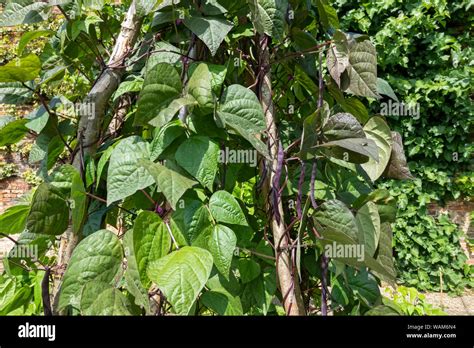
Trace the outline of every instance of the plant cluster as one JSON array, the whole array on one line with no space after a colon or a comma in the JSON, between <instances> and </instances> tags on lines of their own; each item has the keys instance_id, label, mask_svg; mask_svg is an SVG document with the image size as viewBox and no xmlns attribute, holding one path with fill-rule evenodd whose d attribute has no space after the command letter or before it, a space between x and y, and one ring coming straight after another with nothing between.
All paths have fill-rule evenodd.
<instances>
[{"instance_id":1,"label":"plant cluster","mask_svg":"<svg viewBox=\"0 0 474 348\"><path fill-rule=\"evenodd\" d=\"M448 315L440 309L435 307L427 302L426 301L426 296L420 293L414 288L399 286L395 289L387 288L383 289L384 301L387 305L404 315L413 316L438 315Z\"/></svg>"}]
</instances>

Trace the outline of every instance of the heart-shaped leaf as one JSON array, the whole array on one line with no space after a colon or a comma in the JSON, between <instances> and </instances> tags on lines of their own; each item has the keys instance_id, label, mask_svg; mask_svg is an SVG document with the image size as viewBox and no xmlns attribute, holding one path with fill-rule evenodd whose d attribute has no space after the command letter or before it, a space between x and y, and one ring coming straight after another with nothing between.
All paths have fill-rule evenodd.
<instances>
[{"instance_id":1,"label":"heart-shaped leaf","mask_svg":"<svg viewBox=\"0 0 474 348\"><path fill-rule=\"evenodd\" d=\"M220 153L219 145L212 141L209 137L195 136L188 139L180 145L175 155L177 163L200 182L205 187L212 191L215 177L217 172Z\"/></svg>"},{"instance_id":2,"label":"heart-shaped leaf","mask_svg":"<svg viewBox=\"0 0 474 348\"><path fill-rule=\"evenodd\" d=\"M162 291L168 300L172 305L175 313L181 315L187 315L194 303L197 297L203 288L211 273L213 262L212 256L208 251L201 248L186 246L160 259L149 264L148 271L148 276Z\"/></svg>"}]
</instances>

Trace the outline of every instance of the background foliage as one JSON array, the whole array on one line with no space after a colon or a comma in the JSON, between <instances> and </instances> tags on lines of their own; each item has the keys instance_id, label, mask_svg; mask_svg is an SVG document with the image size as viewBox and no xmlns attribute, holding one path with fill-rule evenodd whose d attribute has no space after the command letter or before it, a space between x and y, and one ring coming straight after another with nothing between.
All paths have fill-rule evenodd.
<instances>
[{"instance_id":1,"label":"background foliage","mask_svg":"<svg viewBox=\"0 0 474 348\"><path fill-rule=\"evenodd\" d=\"M429 216L427 208L428 203L442 204L455 199L472 199L474 186L473 161L473 129L474 113L472 108L473 64L473 40L471 30L473 24L472 1L427 0L423 1L356 1L334 0L334 4L340 14L341 26L350 31L366 32L374 36L380 67L379 74L390 83L400 100L408 104L420 103L420 117L400 116L387 116L389 124L402 134L411 171L417 179L413 181L388 181L382 184L397 199L398 205L397 221L394 225L394 245L400 280L419 289L440 291L440 271L445 277L445 287L450 291L461 290L468 284L472 287L472 275L465 263L466 257L461 249L459 242L461 231L444 216L437 218ZM372 110L381 112L377 104Z\"/></svg>"}]
</instances>

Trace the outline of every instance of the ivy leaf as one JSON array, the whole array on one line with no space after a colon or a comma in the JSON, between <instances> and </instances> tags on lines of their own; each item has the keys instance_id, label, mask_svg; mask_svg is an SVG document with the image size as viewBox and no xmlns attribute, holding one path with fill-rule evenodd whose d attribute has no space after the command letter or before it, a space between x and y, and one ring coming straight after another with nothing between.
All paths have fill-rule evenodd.
<instances>
[{"instance_id":1,"label":"ivy leaf","mask_svg":"<svg viewBox=\"0 0 474 348\"><path fill-rule=\"evenodd\" d=\"M221 274L227 279L229 279L229 274L232 258L236 245L237 239L235 233L229 228L225 226L221 225L215 225L208 242L209 251L210 251L213 257L215 266Z\"/></svg>"},{"instance_id":2,"label":"ivy leaf","mask_svg":"<svg viewBox=\"0 0 474 348\"><path fill-rule=\"evenodd\" d=\"M197 15L193 15L186 18L184 21L185 26L189 29L198 37L202 40L209 49L213 57L216 54L219 47L222 42L234 25L230 22L222 18L218 17L204 17Z\"/></svg>"},{"instance_id":3,"label":"ivy leaf","mask_svg":"<svg viewBox=\"0 0 474 348\"><path fill-rule=\"evenodd\" d=\"M129 229L125 234L123 240L124 253L127 261L127 268L124 273L125 285L126 289L134 296L135 304L145 309L146 313L149 314L150 312L150 304L148 295L148 291L144 288L142 284L138 267L134 251L133 240L133 229Z\"/></svg>"},{"instance_id":4,"label":"ivy leaf","mask_svg":"<svg viewBox=\"0 0 474 348\"><path fill-rule=\"evenodd\" d=\"M192 180L172 169L170 169L160 164L145 160L139 160L139 164L149 172L157 184L159 189L161 190L173 209L176 210L176 205L184 193L197 183Z\"/></svg>"},{"instance_id":5,"label":"ivy leaf","mask_svg":"<svg viewBox=\"0 0 474 348\"><path fill-rule=\"evenodd\" d=\"M146 274L148 264L159 259L168 254L171 248L171 237L164 222L155 212L144 211L139 214L134 223L133 234L133 249L138 269L142 283L146 288L150 284Z\"/></svg>"},{"instance_id":6,"label":"ivy leaf","mask_svg":"<svg viewBox=\"0 0 474 348\"><path fill-rule=\"evenodd\" d=\"M111 232L106 230L100 230L88 236L79 243L75 249L69 262L68 267L64 275L63 282L61 287L58 308L60 310L70 306L80 309L82 289L84 285L92 281L99 281L111 284L120 275L123 256L123 252L121 244L117 236Z\"/></svg>"},{"instance_id":7,"label":"ivy leaf","mask_svg":"<svg viewBox=\"0 0 474 348\"><path fill-rule=\"evenodd\" d=\"M349 60L350 64L347 68L348 75L350 80L348 91L349 92L355 95L369 97L378 99L379 97L377 90L377 65L376 50L370 40L365 40L361 42L355 42L350 45L349 52Z\"/></svg>"},{"instance_id":8,"label":"ivy leaf","mask_svg":"<svg viewBox=\"0 0 474 348\"><path fill-rule=\"evenodd\" d=\"M131 305L126 297L117 289L105 282L93 281L84 285L81 297L80 307L82 315L111 316L116 316L131 315Z\"/></svg>"},{"instance_id":9,"label":"ivy leaf","mask_svg":"<svg viewBox=\"0 0 474 348\"><path fill-rule=\"evenodd\" d=\"M246 226L248 226L245 216L239 204L232 194L231 194L226 191L216 191L211 197L209 203L209 208L212 215L216 221L224 223Z\"/></svg>"},{"instance_id":10,"label":"ivy leaf","mask_svg":"<svg viewBox=\"0 0 474 348\"><path fill-rule=\"evenodd\" d=\"M392 147L390 159L388 164L383 174L386 178L399 179L401 180L406 179L412 179L414 178L410 171L408 167L407 162L404 151L403 145L403 141L401 135L397 132L391 132L392 140Z\"/></svg>"},{"instance_id":11,"label":"ivy leaf","mask_svg":"<svg viewBox=\"0 0 474 348\"><path fill-rule=\"evenodd\" d=\"M361 207L358 211L356 215L356 222L358 229L358 240L363 243L365 248L365 252L370 254L372 256L374 255L378 245L380 236L380 218L376 204L372 202L368 202Z\"/></svg>"},{"instance_id":12,"label":"ivy leaf","mask_svg":"<svg viewBox=\"0 0 474 348\"><path fill-rule=\"evenodd\" d=\"M268 157L268 151L266 146L258 137L266 128L263 110L255 94L248 89L240 85L231 85L226 90L221 100L221 104L217 112L218 115L223 122L243 137L258 151L263 155Z\"/></svg>"},{"instance_id":13,"label":"ivy leaf","mask_svg":"<svg viewBox=\"0 0 474 348\"><path fill-rule=\"evenodd\" d=\"M261 34L266 34L271 37L278 39L282 39L284 34L285 26L285 19L288 8L288 0L247 0L252 13L252 21L257 31Z\"/></svg>"},{"instance_id":14,"label":"ivy leaf","mask_svg":"<svg viewBox=\"0 0 474 348\"><path fill-rule=\"evenodd\" d=\"M194 177L205 187L212 191L215 177L217 172L220 153L219 145L212 141L209 137L195 136L188 139L180 145L175 154L176 162Z\"/></svg>"},{"instance_id":15,"label":"ivy leaf","mask_svg":"<svg viewBox=\"0 0 474 348\"><path fill-rule=\"evenodd\" d=\"M330 45L327 54L327 66L330 74L339 87L341 87L341 75L346 69L349 65L348 44L345 34L338 30L334 33L333 40L335 42Z\"/></svg>"},{"instance_id":16,"label":"ivy leaf","mask_svg":"<svg viewBox=\"0 0 474 348\"><path fill-rule=\"evenodd\" d=\"M149 264L148 271L149 278L161 289L168 301L172 304L174 312L179 315L187 315L207 281L211 273L213 262L212 256L207 250L196 247L187 246L175 251L159 260Z\"/></svg>"},{"instance_id":17,"label":"ivy leaf","mask_svg":"<svg viewBox=\"0 0 474 348\"><path fill-rule=\"evenodd\" d=\"M4 126L0 128L0 146L3 146L17 143L24 138L28 131L28 129L25 125L28 121L25 119L20 119L7 122ZM5 116L0 118L6 118Z\"/></svg>"},{"instance_id":18,"label":"ivy leaf","mask_svg":"<svg viewBox=\"0 0 474 348\"><path fill-rule=\"evenodd\" d=\"M378 150L378 162L371 158L370 158L368 162L361 165L364 170L373 182L381 176L388 164L390 159L392 148L392 141L390 129L384 120L380 116L375 116L368 121L364 127L364 132L368 138L374 141Z\"/></svg>"},{"instance_id":19,"label":"ivy leaf","mask_svg":"<svg viewBox=\"0 0 474 348\"><path fill-rule=\"evenodd\" d=\"M71 189L71 198L75 204L72 207L72 225L74 233L78 233L83 225L86 209L87 198L86 193L82 179L80 173L77 171L72 180Z\"/></svg>"},{"instance_id":20,"label":"ivy leaf","mask_svg":"<svg viewBox=\"0 0 474 348\"><path fill-rule=\"evenodd\" d=\"M195 69L191 75L188 82L187 87L187 91L198 103L201 108L211 110L213 109L213 99L211 83L211 76L208 65L204 63L200 63Z\"/></svg>"},{"instance_id":21,"label":"ivy leaf","mask_svg":"<svg viewBox=\"0 0 474 348\"><path fill-rule=\"evenodd\" d=\"M49 184L43 183L36 190L33 196L31 207L27 220L27 228L29 232L34 233L53 235L60 235L67 229L69 221L69 209L66 200L59 189Z\"/></svg>"},{"instance_id":22,"label":"ivy leaf","mask_svg":"<svg viewBox=\"0 0 474 348\"><path fill-rule=\"evenodd\" d=\"M33 80L38 77L41 70L41 62L39 58L34 53L22 58L17 58L0 67L0 82L25 82Z\"/></svg>"},{"instance_id":23,"label":"ivy leaf","mask_svg":"<svg viewBox=\"0 0 474 348\"><path fill-rule=\"evenodd\" d=\"M175 99L180 96L182 89L182 85L180 76L178 72L172 65L165 63L159 63L147 71L142 89L139 95L137 106L137 111L134 122L134 126L145 126L151 120L158 116L161 110L165 108ZM161 119L154 122L156 126L160 127L167 123L171 119Z\"/></svg>"},{"instance_id":24,"label":"ivy leaf","mask_svg":"<svg viewBox=\"0 0 474 348\"><path fill-rule=\"evenodd\" d=\"M145 188L153 184L153 177L141 166L137 163L141 159L148 159L150 156L149 144L137 136L131 136L120 141L118 145L114 148L112 152L108 169L107 182L107 205L127 197L133 194L137 191ZM124 185L125 181L128 184Z\"/></svg>"},{"instance_id":25,"label":"ivy leaf","mask_svg":"<svg viewBox=\"0 0 474 348\"><path fill-rule=\"evenodd\" d=\"M26 224L26 220L29 213L30 207L29 205L16 205L6 209L0 216L0 233L8 235L20 233L25 229Z\"/></svg>"}]
</instances>

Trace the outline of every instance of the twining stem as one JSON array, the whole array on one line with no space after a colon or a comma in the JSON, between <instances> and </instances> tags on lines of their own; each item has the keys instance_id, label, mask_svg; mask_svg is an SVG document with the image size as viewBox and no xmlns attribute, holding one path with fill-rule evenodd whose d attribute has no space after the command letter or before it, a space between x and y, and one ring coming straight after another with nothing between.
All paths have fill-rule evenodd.
<instances>
[{"instance_id":1,"label":"twining stem","mask_svg":"<svg viewBox=\"0 0 474 348\"><path fill-rule=\"evenodd\" d=\"M328 263L328 259L324 253L323 254L321 260L321 268L322 272L321 283L321 312L322 316L327 316L327 312L328 308L327 303L327 277Z\"/></svg>"},{"instance_id":2,"label":"twining stem","mask_svg":"<svg viewBox=\"0 0 474 348\"><path fill-rule=\"evenodd\" d=\"M179 250L179 246L173 234L168 221L165 221L165 224L167 228L169 234L171 238L176 249L177 250Z\"/></svg>"},{"instance_id":3,"label":"twining stem","mask_svg":"<svg viewBox=\"0 0 474 348\"><path fill-rule=\"evenodd\" d=\"M297 272L293 272L293 264L290 252L287 248L291 243L285 227L284 211L281 199L274 199L266 202L266 207L267 213L270 218L270 224L273 235L276 257L276 267L278 282L283 299L283 305L287 315L305 315L305 310L298 279ZM279 136L274 113L272 94L272 89L270 68L269 39L266 35L258 35L259 51L259 66L261 70L259 85L259 98L265 114L265 118L267 129L267 138L270 158L267 162L268 168L265 173L265 180L262 187L262 193L267 199L272 193L272 184L277 173L278 166L279 144ZM277 215L281 218L277 220Z\"/></svg>"},{"instance_id":4,"label":"twining stem","mask_svg":"<svg viewBox=\"0 0 474 348\"><path fill-rule=\"evenodd\" d=\"M86 155L93 156L96 152L100 136L100 132L105 116L109 100L120 84L125 68L122 67L125 59L129 56L132 51L137 38L140 31L142 19L137 13L136 8L136 1L133 0L121 25L121 29L116 41L107 65L98 78L83 103L89 103L94 106L92 115L81 115L78 128L78 143L81 144L81 152L73 160L74 167L80 171L83 166L83 160ZM81 233L75 234L69 227L61 241L58 259L58 266L63 267L67 265L76 246L79 242ZM60 279L56 279L54 294L54 303L57 303L58 299Z\"/></svg>"},{"instance_id":5,"label":"twining stem","mask_svg":"<svg viewBox=\"0 0 474 348\"><path fill-rule=\"evenodd\" d=\"M46 316L50 316L53 314L51 305L51 301L49 289L49 279L51 272L51 268L47 267L41 283L42 295L41 293L43 303L44 315Z\"/></svg>"},{"instance_id":6,"label":"twining stem","mask_svg":"<svg viewBox=\"0 0 474 348\"><path fill-rule=\"evenodd\" d=\"M323 316L327 316L327 270L329 261L327 257L323 253L321 261L321 312ZM319 57L319 85L318 106L319 110L323 105L323 99L324 85L322 67L322 52L320 52ZM314 185L316 173L316 162L314 162L312 170L311 187L311 195L314 208L318 207L314 198Z\"/></svg>"}]
</instances>

